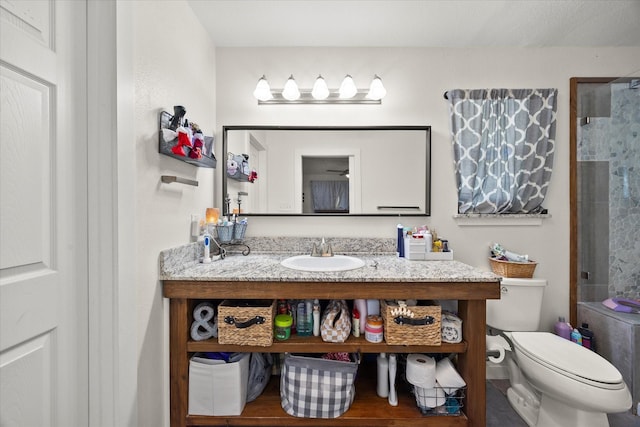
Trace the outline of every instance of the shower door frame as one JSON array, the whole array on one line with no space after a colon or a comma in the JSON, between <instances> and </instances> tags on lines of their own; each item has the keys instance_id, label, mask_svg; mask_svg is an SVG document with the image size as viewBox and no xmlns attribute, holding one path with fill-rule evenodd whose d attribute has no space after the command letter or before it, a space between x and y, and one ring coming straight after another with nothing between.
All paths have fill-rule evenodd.
<instances>
[{"instance_id":1,"label":"shower door frame","mask_svg":"<svg viewBox=\"0 0 640 427\"><path fill-rule=\"evenodd\" d=\"M609 84L616 81L626 81L626 78L614 77L572 77L570 80L570 133L569 137L570 149L570 285L569 306L570 322L573 326L577 324L578 283L580 277L578 257L579 257L578 238L578 205L577 194L578 176L577 153L578 117L578 84Z\"/></svg>"}]
</instances>

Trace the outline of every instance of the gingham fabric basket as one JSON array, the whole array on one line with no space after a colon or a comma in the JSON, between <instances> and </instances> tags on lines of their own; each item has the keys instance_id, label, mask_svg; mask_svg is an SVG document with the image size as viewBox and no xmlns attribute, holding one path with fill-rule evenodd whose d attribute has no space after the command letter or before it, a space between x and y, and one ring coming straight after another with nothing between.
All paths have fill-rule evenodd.
<instances>
[{"instance_id":1,"label":"gingham fabric basket","mask_svg":"<svg viewBox=\"0 0 640 427\"><path fill-rule=\"evenodd\" d=\"M341 416L350 408L355 396L355 380L359 363L324 359L286 354L281 377L280 391L282 407L287 414L297 417L316 418L335 418Z\"/></svg>"}]
</instances>

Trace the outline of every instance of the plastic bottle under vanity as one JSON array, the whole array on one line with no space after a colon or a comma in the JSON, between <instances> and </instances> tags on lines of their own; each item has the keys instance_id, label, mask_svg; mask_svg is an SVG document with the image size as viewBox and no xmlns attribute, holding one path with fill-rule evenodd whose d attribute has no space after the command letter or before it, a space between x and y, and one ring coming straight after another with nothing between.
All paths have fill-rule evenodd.
<instances>
[{"instance_id":1,"label":"plastic bottle under vanity","mask_svg":"<svg viewBox=\"0 0 640 427\"><path fill-rule=\"evenodd\" d=\"M564 317L560 316L554 327L555 334L565 339L570 340L573 329L569 323L567 323Z\"/></svg>"},{"instance_id":2,"label":"plastic bottle under vanity","mask_svg":"<svg viewBox=\"0 0 640 427\"><path fill-rule=\"evenodd\" d=\"M306 305L305 309L307 314L308 332L308 336L314 335L313 334L313 324L314 326L313 317L313 300L309 299L308 298L305 302Z\"/></svg>"},{"instance_id":3,"label":"plastic bottle under vanity","mask_svg":"<svg viewBox=\"0 0 640 427\"><path fill-rule=\"evenodd\" d=\"M312 307L313 313L313 335L315 336L319 336L320 334L320 303L318 299L313 300L313 309Z\"/></svg>"},{"instance_id":4,"label":"plastic bottle under vanity","mask_svg":"<svg viewBox=\"0 0 640 427\"><path fill-rule=\"evenodd\" d=\"M354 337L359 337L360 335L360 314L358 308L354 306L354 307L352 311L352 333Z\"/></svg>"},{"instance_id":5,"label":"plastic bottle under vanity","mask_svg":"<svg viewBox=\"0 0 640 427\"><path fill-rule=\"evenodd\" d=\"M389 362L387 358L385 353L380 353L377 357L377 395L382 398L387 398L389 395Z\"/></svg>"},{"instance_id":6,"label":"plastic bottle under vanity","mask_svg":"<svg viewBox=\"0 0 640 427\"><path fill-rule=\"evenodd\" d=\"M367 311L367 315L380 315L380 304L379 299L367 299L366 302Z\"/></svg>"},{"instance_id":7,"label":"plastic bottle under vanity","mask_svg":"<svg viewBox=\"0 0 640 427\"><path fill-rule=\"evenodd\" d=\"M388 359L389 373L389 390L388 401L391 406L398 406L398 401L395 382L396 378L397 368L397 359L395 354L390 354Z\"/></svg>"},{"instance_id":8,"label":"plastic bottle under vanity","mask_svg":"<svg viewBox=\"0 0 640 427\"><path fill-rule=\"evenodd\" d=\"M297 335L302 336L311 336L313 332L313 321L312 304L311 300L301 300L297 302L296 330Z\"/></svg>"},{"instance_id":9,"label":"plastic bottle under vanity","mask_svg":"<svg viewBox=\"0 0 640 427\"><path fill-rule=\"evenodd\" d=\"M367 303L365 299L355 299L354 302L354 308L357 308L358 311L360 316L360 334L364 334L365 332L366 323L365 321L368 315L367 308Z\"/></svg>"}]
</instances>

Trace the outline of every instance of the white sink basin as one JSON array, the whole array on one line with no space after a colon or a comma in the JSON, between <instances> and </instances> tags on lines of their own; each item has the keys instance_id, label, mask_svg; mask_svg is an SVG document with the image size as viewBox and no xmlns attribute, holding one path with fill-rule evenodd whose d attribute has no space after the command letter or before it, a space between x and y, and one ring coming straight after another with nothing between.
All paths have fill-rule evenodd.
<instances>
[{"instance_id":1,"label":"white sink basin","mask_svg":"<svg viewBox=\"0 0 640 427\"><path fill-rule=\"evenodd\" d=\"M358 258L348 256L336 255L329 257L313 257L309 255L300 255L288 258L282 261L281 265L291 269L303 271L328 272L342 271L351 270L363 267L365 265L364 261Z\"/></svg>"}]
</instances>

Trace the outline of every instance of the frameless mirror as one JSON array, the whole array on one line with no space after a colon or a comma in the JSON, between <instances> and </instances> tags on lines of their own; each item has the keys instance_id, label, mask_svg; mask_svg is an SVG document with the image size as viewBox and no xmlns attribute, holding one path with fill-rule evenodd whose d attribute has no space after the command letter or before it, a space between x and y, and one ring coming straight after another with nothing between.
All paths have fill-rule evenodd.
<instances>
[{"instance_id":1,"label":"frameless mirror","mask_svg":"<svg viewBox=\"0 0 640 427\"><path fill-rule=\"evenodd\" d=\"M224 214L239 212L243 215L341 215L430 216L430 151L431 135L429 126L326 127L274 126L223 126L223 151L226 161L222 174L222 203Z\"/></svg>"}]
</instances>

